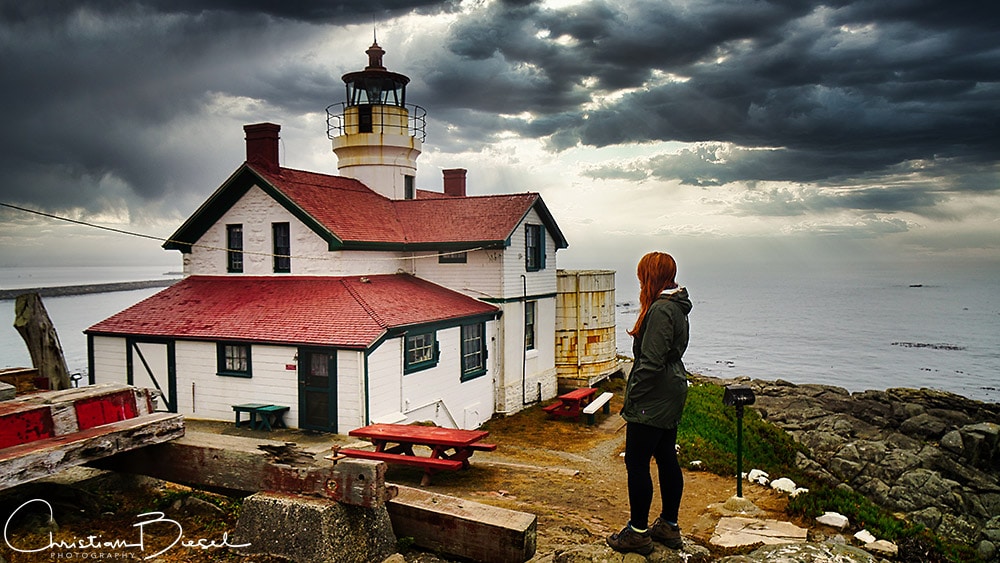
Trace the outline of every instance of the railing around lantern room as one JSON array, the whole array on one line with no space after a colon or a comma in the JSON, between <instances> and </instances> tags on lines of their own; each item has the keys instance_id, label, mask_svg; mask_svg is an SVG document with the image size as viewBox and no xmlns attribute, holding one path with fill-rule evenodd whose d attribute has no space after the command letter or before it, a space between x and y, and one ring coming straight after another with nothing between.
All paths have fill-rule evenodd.
<instances>
[{"instance_id":1,"label":"railing around lantern room","mask_svg":"<svg viewBox=\"0 0 1000 563\"><path fill-rule=\"evenodd\" d=\"M411 136L423 143L426 137L426 110L418 105L410 104L403 106L407 112L406 124L402 121L400 113L401 106L379 104L349 105L345 102L333 103L326 108L328 136L331 140L347 134L362 133L376 133ZM356 109L350 117L347 112L348 108Z\"/></svg>"}]
</instances>

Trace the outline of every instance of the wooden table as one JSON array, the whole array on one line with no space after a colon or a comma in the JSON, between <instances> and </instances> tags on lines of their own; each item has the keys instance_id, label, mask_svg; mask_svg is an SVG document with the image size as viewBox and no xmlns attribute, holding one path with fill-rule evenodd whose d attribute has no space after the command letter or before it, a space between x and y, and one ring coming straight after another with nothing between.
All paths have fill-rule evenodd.
<instances>
[{"instance_id":1,"label":"wooden table","mask_svg":"<svg viewBox=\"0 0 1000 563\"><path fill-rule=\"evenodd\" d=\"M428 485L433 472L439 470L456 470L469 468L469 459L475 451L494 451L497 445L480 442L489 435L489 431L454 429L415 425L383 424L373 424L352 430L348 435L370 440L375 447L374 451L343 448L339 449L339 454L351 457L379 460L394 463L422 467L425 471L421 484ZM430 449L429 455L419 455L425 450L414 450L414 446L423 446Z\"/></svg>"},{"instance_id":2,"label":"wooden table","mask_svg":"<svg viewBox=\"0 0 1000 563\"><path fill-rule=\"evenodd\" d=\"M241 413L248 413L249 417L249 425L251 429L257 430L261 430L265 429L269 431L275 428L286 428L283 418L285 414L290 410L290 407L269 404L251 403L249 404L233 405L232 408L235 414L235 426L240 428L241 422Z\"/></svg>"},{"instance_id":3,"label":"wooden table","mask_svg":"<svg viewBox=\"0 0 1000 563\"><path fill-rule=\"evenodd\" d=\"M550 405L543 407L543 410L553 416L578 419L583 410L593 399L598 389L587 387L573 390L558 396L556 402Z\"/></svg>"}]
</instances>

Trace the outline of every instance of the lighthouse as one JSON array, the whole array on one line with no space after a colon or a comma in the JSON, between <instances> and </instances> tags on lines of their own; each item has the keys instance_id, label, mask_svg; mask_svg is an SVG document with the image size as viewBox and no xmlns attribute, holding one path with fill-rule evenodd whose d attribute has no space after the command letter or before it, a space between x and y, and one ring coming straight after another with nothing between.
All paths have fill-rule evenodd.
<instances>
[{"instance_id":1,"label":"lighthouse","mask_svg":"<svg viewBox=\"0 0 1000 563\"><path fill-rule=\"evenodd\" d=\"M425 134L426 112L422 107L406 103L406 87L410 79L404 75L388 71L382 61L385 52L376 41L367 49L368 65L362 70L345 74L342 78L346 87L346 100L327 107L328 135L337 158L339 174L360 181L376 192L394 200L415 199L416 160L420 154Z\"/></svg>"}]
</instances>

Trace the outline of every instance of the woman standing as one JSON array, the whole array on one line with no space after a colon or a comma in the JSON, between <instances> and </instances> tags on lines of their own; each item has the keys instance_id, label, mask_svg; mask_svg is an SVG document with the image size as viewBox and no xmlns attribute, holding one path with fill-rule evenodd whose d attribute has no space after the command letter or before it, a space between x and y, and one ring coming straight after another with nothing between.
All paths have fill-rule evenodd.
<instances>
[{"instance_id":1,"label":"woman standing","mask_svg":"<svg viewBox=\"0 0 1000 563\"><path fill-rule=\"evenodd\" d=\"M626 384L624 403L621 414L626 421L625 459L630 510L630 520L622 530L607 539L608 544L617 551L647 554L652 551L654 540L676 550L684 546L677 521L683 486L683 476L678 462L676 448L677 429L686 400L688 381L682 358L688 343L689 329L687 316L692 307L686 290L675 283L676 263L668 253L652 252L642 257L637 266L637 274L640 284L640 310L635 325L628 333L633 336L634 363ZM650 473L650 459L655 459L663 509L650 527L648 521L653 495L653 485Z\"/></svg>"}]
</instances>

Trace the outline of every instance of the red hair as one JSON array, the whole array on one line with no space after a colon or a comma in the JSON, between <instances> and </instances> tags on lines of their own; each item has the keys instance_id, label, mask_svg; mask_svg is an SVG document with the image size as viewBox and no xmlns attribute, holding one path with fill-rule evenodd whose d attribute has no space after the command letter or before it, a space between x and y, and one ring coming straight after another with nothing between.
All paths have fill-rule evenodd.
<instances>
[{"instance_id":1,"label":"red hair","mask_svg":"<svg viewBox=\"0 0 1000 563\"><path fill-rule=\"evenodd\" d=\"M666 253L658 252L650 252L643 256L637 264L637 274L640 284L640 311L634 327L627 332L630 336L637 336L647 313L652 304L664 290L676 288L676 263L672 256Z\"/></svg>"}]
</instances>

